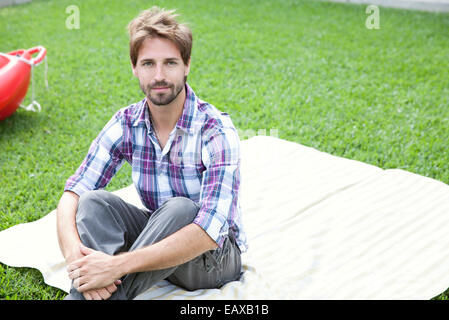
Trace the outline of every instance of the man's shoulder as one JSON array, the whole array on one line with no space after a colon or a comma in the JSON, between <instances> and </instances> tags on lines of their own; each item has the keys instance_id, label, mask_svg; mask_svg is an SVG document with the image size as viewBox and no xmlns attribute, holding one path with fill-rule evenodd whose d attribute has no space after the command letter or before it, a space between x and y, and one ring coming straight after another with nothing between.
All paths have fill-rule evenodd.
<instances>
[{"instance_id":1,"label":"man's shoulder","mask_svg":"<svg viewBox=\"0 0 449 320\"><path fill-rule=\"evenodd\" d=\"M239 152L239 138L237 130L234 125L229 114L220 110L211 104L203 101L198 101L198 109L201 119L202 117L201 128L201 135L203 144L203 148L208 149L208 151L213 150L212 153L216 154L226 152L226 159L230 160L231 158L238 162ZM213 143L208 143L211 141L216 141Z\"/></svg>"},{"instance_id":2,"label":"man's shoulder","mask_svg":"<svg viewBox=\"0 0 449 320\"><path fill-rule=\"evenodd\" d=\"M116 112L113 117L114 117L118 120L124 125L131 126L135 125L140 121L144 121L144 103L145 99L134 103L133 103L127 106L121 108L117 111Z\"/></svg>"},{"instance_id":3,"label":"man's shoulder","mask_svg":"<svg viewBox=\"0 0 449 320\"><path fill-rule=\"evenodd\" d=\"M210 130L220 130L218 131L229 129L235 129L233 123L229 114L220 110L212 104L198 99L198 114L199 112L198 120L201 124L202 129L203 131Z\"/></svg>"}]
</instances>

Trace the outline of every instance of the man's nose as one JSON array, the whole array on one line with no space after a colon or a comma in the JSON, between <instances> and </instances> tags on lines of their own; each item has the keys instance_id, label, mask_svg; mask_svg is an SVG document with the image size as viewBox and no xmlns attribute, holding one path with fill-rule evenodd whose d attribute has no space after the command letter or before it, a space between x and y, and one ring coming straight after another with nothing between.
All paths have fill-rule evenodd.
<instances>
[{"instance_id":1,"label":"man's nose","mask_svg":"<svg viewBox=\"0 0 449 320\"><path fill-rule=\"evenodd\" d=\"M154 80L157 81L165 80L165 76L164 72L163 67L164 66L160 65L156 67L156 71L155 75Z\"/></svg>"}]
</instances>

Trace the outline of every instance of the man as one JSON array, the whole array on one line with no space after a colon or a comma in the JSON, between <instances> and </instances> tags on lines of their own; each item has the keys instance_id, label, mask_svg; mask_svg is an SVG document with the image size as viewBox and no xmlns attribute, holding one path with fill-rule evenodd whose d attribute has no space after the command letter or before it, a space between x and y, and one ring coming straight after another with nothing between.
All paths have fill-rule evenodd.
<instances>
[{"instance_id":1,"label":"man","mask_svg":"<svg viewBox=\"0 0 449 320\"><path fill-rule=\"evenodd\" d=\"M246 237L241 225L239 198L240 170L239 138L229 116L197 97L186 81L190 68L190 56L192 44L192 33L186 25L178 23L173 12L154 7L143 12L129 23L131 65L133 73L139 80L140 86L146 97L141 101L119 110L106 125L93 142L86 157L74 175L69 178L57 209L57 228L60 247L68 265L67 270L73 285L66 299L132 299L163 279L189 290L204 288L217 288L230 281L238 280L241 274L240 254L247 250ZM146 209L134 207L113 194L103 190L125 160L132 166L132 180Z\"/></svg>"}]
</instances>

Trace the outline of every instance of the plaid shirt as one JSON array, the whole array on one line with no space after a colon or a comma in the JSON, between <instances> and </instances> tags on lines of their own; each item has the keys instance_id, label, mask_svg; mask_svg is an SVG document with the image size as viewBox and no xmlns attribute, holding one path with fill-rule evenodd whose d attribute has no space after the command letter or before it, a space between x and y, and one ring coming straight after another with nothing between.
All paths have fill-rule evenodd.
<instances>
[{"instance_id":1,"label":"plaid shirt","mask_svg":"<svg viewBox=\"0 0 449 320\"><path fill-rule=\"evenodd\" d=\"M240 147L238 134L228 114L221 112L211 105L197 98L190 86L186 84L186 99L182 115L170 135L165 147L161 150L149 118L149 111L146 99L119 110L111 119L92 143L86 157L76 172L67 181L65 189L80 195L89 190L103 189L126 160L132 167L132 180L145 207L152 213L168 199L178 196L190 198L201 206L193 222L203 228L214 241L221 247L230 227L236 237L239 248L243 252L247 250L246 237L241 224L239 196L240 174Z\"/></svg>"}]
</instances>

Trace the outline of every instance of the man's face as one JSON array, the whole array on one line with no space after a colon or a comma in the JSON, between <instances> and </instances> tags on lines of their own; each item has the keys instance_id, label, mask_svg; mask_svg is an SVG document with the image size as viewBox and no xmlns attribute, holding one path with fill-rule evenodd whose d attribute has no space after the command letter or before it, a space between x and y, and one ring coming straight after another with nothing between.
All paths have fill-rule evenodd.
<instances>
[{"instance_id":1,"label":"man's face","mask_svg":"<svg viewBox=\"0 0 449 320\"><path fill-rule=\"evenodd\" d=\"M133 70L134 75L139 79L141 89L149 100L155 105L166 105L172 102L179 94L183 89L185 84L185 80L189 72L190 66L190 60L188 65L184 64L179 50L173 42L164 38L146 38L139 49L137 62Z\"/></svg>"}]
</instances>

